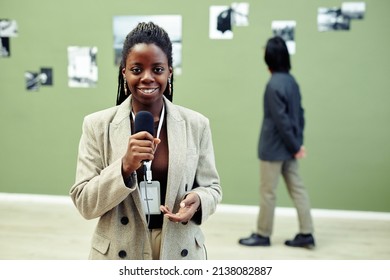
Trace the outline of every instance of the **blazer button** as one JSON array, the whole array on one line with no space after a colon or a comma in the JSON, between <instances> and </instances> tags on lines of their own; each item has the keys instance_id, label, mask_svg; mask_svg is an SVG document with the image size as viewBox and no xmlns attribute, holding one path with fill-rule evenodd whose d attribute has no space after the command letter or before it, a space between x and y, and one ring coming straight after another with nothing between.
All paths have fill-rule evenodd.
<instances>
[{"instance_id":1,"label":"blazer button","mask_svg":"<svg viewBox=\"0 0 390 280\"><path fill-rule=\"evenodd\" d=\"M123 225L127 225L129 221L128 217L123 217L121 218L121 222Z\"/></svg>"},{"instance_id":2,"label":"blazer button","mask_svg":"<svg viewBox=\"0 0 390 280\"><path fill-rule=\"evenodd\" d=\"M181 252L181 255L182 257L186 257L188 254L188 250L187 249L183 249Z\"/></svg>"},{"instance_id":3,"label":"blazer button","mask_svg":"<svg viewBox=\"0 0 390 280\"><path fill-rule=\"evenodd\" d=\"M125 258L127 255L126 251L122 250L120 252L119 250L118 256L121 258Z\"/></svg>"}]
</instances>

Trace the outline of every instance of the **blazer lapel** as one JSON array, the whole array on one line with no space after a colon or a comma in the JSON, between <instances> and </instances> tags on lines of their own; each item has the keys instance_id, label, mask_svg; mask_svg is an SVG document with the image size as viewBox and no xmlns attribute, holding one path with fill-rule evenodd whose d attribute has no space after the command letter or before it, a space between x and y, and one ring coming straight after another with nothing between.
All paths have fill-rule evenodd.
<instances>
[{"instance_id":1,"label":"blazer lapel","mask_svg":"<svg viewBox=\"0 0 390 280\"><path fill-rule=\"evenodd\" d=\"M187 167L183 164L186 162L186 142L187 144L186 134L185 123L181 116L173 104L166 100L165 105L166 103L167 115L166 114L167 122L169 156L169 164L168 168L167 191L165 204L172 210L175 202L175 201L182 179L184 172L180 172L180 170L184 170Z\"/></svg>"},{"instance_id":2,"label":"blazer lapel","mask_svg":"<svg viewBox=\"0 0 390 280\"><path fill-rule=\"evenodd\" d=\"M111 146L112 153L111 157L111 161L115 161L122 157L126 152L130 135L131 135L130 115L130 111L131 107L130 104L131 100L131 96L124 101L121 105L119 105L117 113L114 118L110 124L109 131L109 139ZM137 187L137 190L131 193L131 195L141 217L144 215L139 189ZM142 220L146 227L146 220L142 219Z\"/></svg>"},{"instance_id":3,"label":"blazer lapel","mask_svg":"<svg viewBox=\"0 0 390 280\"><path fill-rule=\"evenodd\" d=\"M113 161L121 157L125 154L127 147L130 134L131 136L130 115L130 103L131 97L127 99L119 106L116 114L109 126L109 141L111 148L112 153L110 157L112 162Z\"/></svg>"}]
</instances>

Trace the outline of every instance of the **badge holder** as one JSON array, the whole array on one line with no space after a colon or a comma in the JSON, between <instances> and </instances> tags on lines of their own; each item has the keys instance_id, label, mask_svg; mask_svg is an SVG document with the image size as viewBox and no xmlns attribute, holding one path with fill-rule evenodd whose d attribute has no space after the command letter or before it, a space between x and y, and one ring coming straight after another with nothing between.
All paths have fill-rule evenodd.
<instances>
[{"instance_id":1,"label":"badge holder","mask_svg":"<svg viewBox=\"0 0 390 280\"><path fill-rule=\"evenodd\" d=\"M160 190L160 181L151 181L151 161L144 163L145 170L146 180L140 182L140 186L141 198L144 211L147 214L161 214L160 207L161 203Z\"/></svg>"}]
</instances>

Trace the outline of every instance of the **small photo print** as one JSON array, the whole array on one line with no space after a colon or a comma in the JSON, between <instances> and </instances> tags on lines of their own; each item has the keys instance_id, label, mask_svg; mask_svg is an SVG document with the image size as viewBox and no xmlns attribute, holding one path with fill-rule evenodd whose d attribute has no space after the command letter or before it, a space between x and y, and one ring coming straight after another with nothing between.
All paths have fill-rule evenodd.
<instances>
[{"instance_id":1,"label":"small photo print","mask_svg":"<svg viewBox=\"0 0 390 280\"><path fill-rule=\"evenodd\" d=\"M248 17L249 13L249 3L232 3L232 25L235 26L249 26L249 21Z\"/></svg>"},{"instance_id":2,"label":"small photo print","mask_svg":"<svg viewBox=\"0 0 390 280\"><path fill-rule=\"evenodd\" d=\"M343 4L342 2L341 10L343 15L350 18L351 19L355 19L360 20L364 18L364 16L366 8L365 2L344 2Z\"/></svg>"},{"instance_id":3,"label":"small photo print","mask_svg":"<svg viewBox=\"0 0 390 280\"><path fill-rule=\"evenodd\" d=\"M228 6L210 6L209 25L209 39L233 39L234 35L234 31L233 30L235 26L249 26L249 22L248 18L249 12L249 3L241 3L235 2Z\"/></svg>"},{"instance_id":4,"label":"small photo print","mask_svg":"<svg viewBox=\"0 0 390 280\"><path fill-rule=\"evenodd\" d=\"M40 81L39 82L40 77L39 73L35 72L28 71L24 73L26 74L25 75L26 89L29 91L38 91L39 87Z\"/></svg>"},{"instance_id":5,"label":"small photo print","mask_svg":"<svg viewBox=\"0 0 390 280\"><path fill-rule=\"evenodd\" d=\"M114 47L114 64L119 66L122 58L121 53L123 46L124 41L127 35L132 29L136 27L138 23L143 22L149 22L151 21L160 26L167 32L169 36L172 43L172 62L174 70L175 75L180 75L182 72L182 16L180 15L139 15L135 16L114 16L113 19Z\"/></svg>"},{"instance_id":6,"label":"small photo print","mask_svg":"<svg viewBox=\"0 0 390 280\"><path fill-rule=\"evenodd\" d=\"M36 72L30 71L25 72L25 76L26 88L29 91L38 91L41 85L42 86L46 86L51 85L53 84L52 77L52 69L50 68L41 68L40 72Z\"/></svg>"},{"instance_id":7,"label":"small photo print","mask_svg":"<svg viewBox=\"0 0 390 280\"><path fill-rule=\"evenodd\" d=\"M40 75L40 83L42 86L46 86L53 85L53 72L51 68L41 68Z\"/></svg>"},{"instance_id":8,"label":"small photo print","mask_svg":"<svg viewBox=\"0 0 390 280\"><path fill-rule=\"evenodd\" d=\"M10 41L9 37L0 37L0 57L9 57L11 56L10 47Z\"/></svg>"},{"instance_id":9,"label":"small photo print","mask_svg":"<svg viewBox=\"0 0 390 280\"><path fill-rule=\"evenodd\" d=\"M233 19L232 12L233 14L233 9L229 6L210 6L209 31L209 39L233 39L232 23Z\"/></svg>"},{"instance_id":10,"label":"small photo print","mask_svg":"<svg viewBox=\"0 0 390 280\"><path fill-rule=\"evenodd\" d=\"M342 12L341 8L328 8L320 7L319 9L318 7L317 21L318 27L318 31L322 32L325 31L337 31L350 30L350 19L349 17L344 15Z\"/></svg>"},{"instance_id":11,"label":"small photo print","mask_svg":"<svg viewBox=\"0 0 390 280\"><path fill-rule=\"evenodd\" d=\"M84 88L95 87L97 83L98 79L97 56L97 47L89 47L70 46L68 49L68 87L80 87Z\"/></svg>"},{"instance_id":12,"label":"small photo print","mask_svg":"<svg viewBox=\"0 0 390 280\"><path fill-rule=\"evenodd\" d=\"M18 35L18 29L17 22L14 20L4 19L0 19L0 37L17 37Z\"/></svg>"},{"instance_id":13,"label":"small photo print","mask_svg":"<svg viewBox=\"0 0 390 280\"><path fill-rule=\"evenodd\" d=\"M273 36L278 36L285 40L290 55L295 54L296 52L295 33L296 21L272 21L271 25Z\"/></svg>"}]
</instances>

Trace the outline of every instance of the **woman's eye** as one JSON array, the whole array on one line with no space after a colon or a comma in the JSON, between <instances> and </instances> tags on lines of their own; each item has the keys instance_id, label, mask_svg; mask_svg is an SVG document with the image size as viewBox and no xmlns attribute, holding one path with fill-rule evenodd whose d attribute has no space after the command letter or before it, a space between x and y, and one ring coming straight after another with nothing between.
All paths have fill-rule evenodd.
<instances>
[{"instance_id":1,"label":"woman's eye","mask_svg":"<svg viewBox=\"0 0 390 280\"><path fill-rule=\"evenodd\" d=\"M162 67L156 67L154 70L155 73L163 73L164 72L164 68Z\"/></svg>"},{"instance_id":2,"label":"woman's eye","mask_svg":"<svg viewBox=\"0 0 390 280\"><path fill-rule=\"evenodd\" d=\"M134 74L139 74L141 71L141 69L139 68L131 68L130 71Z\"/></svg>"}]
</instances>

